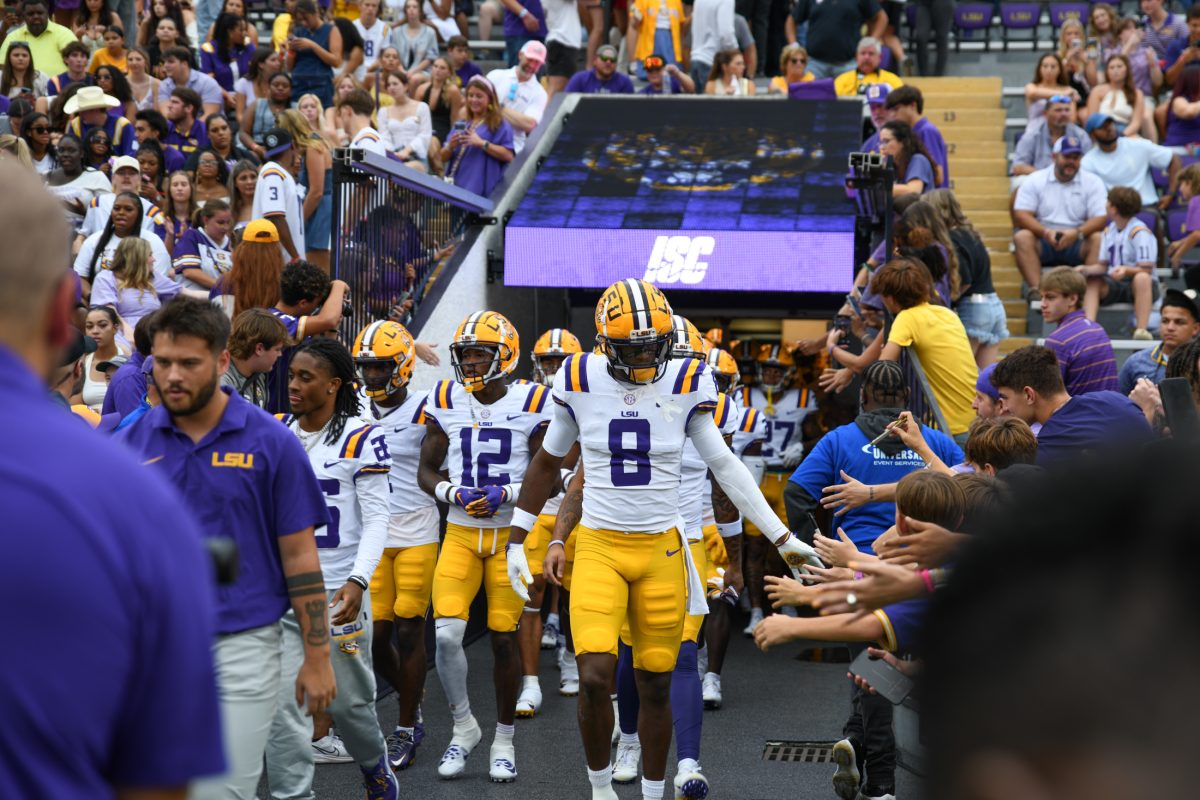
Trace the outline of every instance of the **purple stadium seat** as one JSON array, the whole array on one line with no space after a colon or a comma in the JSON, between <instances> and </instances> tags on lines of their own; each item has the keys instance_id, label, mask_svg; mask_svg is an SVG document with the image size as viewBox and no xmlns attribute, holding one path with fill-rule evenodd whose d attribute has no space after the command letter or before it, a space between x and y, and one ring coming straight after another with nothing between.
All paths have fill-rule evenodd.
<instances>
[{"instance_id":1,"label":"purple stadium seat","mask_svg":"<svg viewBox=\"0 0 1200 800\"><path fill-rule=\"evenodd\" d=\"M1010 32L1016 30L1026 30L1030 31L1035 51L1038 41L1037 30L1042 8L1041 4L1036 2L1002 2L1000 8L1002 31L1003 51L1008 50Z\"/></svg>"},{"instance_id":2,"label":"purple stadium seat","mask_svg":"<svg viewBox=\"0 0 1200 800\"><path fill-rule=\"evenodd\" d=\"M990 38L988 34L993 13L993 7L992 3L970 2L956 4L954 9L955 41L956 52L960 51L962 40L973 37L963 35L982 30L985 44L985 51L990 51Z\"/></svg>"},{"instance_id":3,"label":"purple stadium seat","mask_svg":"<svg viewBox=\"0 0 1200 800\"><path fill-rule=\"evenodd\" d=\"M1151 168L1151 176L1154 184L1160 193L1168 187L1169 183L1168 177L1166 172L1167 171L1155 168Z\"/></svg>"},{"instance_id":4,"label":"purple stadium seat","mask_svg":"<svg viewBox=\"0 0 1200 800\"><path fill-rule=\"evenodd\" d=\"M1051 24L1056 36L1059 29L1067 20L1076 19L1083 23L1086 27L1090 6L1087 2L1050 2L1049 7L1049 15Z\"/></svg>"},{"instance_id":5,"label":"purple stadium seat","mask_svg":"<svg viewBox=\"0 0 1200 800\"><path fill-rule=\"evenodd\" d=\"M789 99L796 100L831 99L836 99L833 79L821 79L803 83L795 83L789 84Z\"/></svg>"},{"instance_id":6,"label":"purple stadium seat","mask_svg":"<svg viewBox=\"0 0 1200 800\"><path fill-rule=\"evenodd\" d=\"M1168 241L1173 242L1182 239L1186 234L1186 207L1182 208L1174 208L1168 211L1166 217L1166 237Z\"/></svg>"}]
</instances>

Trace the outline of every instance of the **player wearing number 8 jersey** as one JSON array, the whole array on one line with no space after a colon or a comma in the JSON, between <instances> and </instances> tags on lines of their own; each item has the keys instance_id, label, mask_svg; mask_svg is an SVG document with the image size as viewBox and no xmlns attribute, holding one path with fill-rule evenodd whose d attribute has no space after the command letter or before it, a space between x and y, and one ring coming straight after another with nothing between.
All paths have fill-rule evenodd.
<instances>
[{"instance_id":1,"label":"player wearing number 8 jersey","mask_svg":"<svg viewBox=\"0 0 1200 800\"><path fill-rule=\"evenodd\" d=\"M542 447L528 469L512 522L508 569L513 588L527 597L525 585L532 580L521 546L558 475L561 460L576 440L580 443L585 477L571 600L571 623L581 680L579 717L594 798L613 799L610 742L613 720L609 694L621 626L628 616L642 710L640 732L644 757L643 797L660 799L671 737L670 684L687 610L704 613L704 592L682 533L677 529L677 504L663 501L678 493L684 440L690 438L731 499L747 516L758 521L796 564L815 554L792 536L766 505L748 472L731 452L710 416L717 406L717 393L703 360L671 360L671 306L655 286L630 278L606 289L596 308L597 341L604 356L580 354L568 357L553 384L554 416ZM544 564L548 576L561 577L563 550L556 535Z\"/></svg>"},{"instance_id":2,"label":"player wearing number 8 jersey","mask_svg":"<svg viewBox=\"0 0 1200 800\"><path fill-rule=\"evenodd\" d=\"M422 489L449 505L446 534L434 573L433 598L437 642L436 665L454 717L454 732L437 770L444 779L462 774L467 756L483 736L470 708L467 691L467 665L462 643L471 604L482 582L487 596L489 629L492 633L498 717L489 773L492 781L511 781L517 777L512 728L521 669L515 631L522 612L522 598L515 593L507 578L506 547L512 508L532 452L539 449L547 422L541 415L550 391L538 384L507 386L504 379L514 371L519 355L519 337L509 321L497 312L484 311L471 314L458 328L449 349L457 380L440 382L429 394L426 405L427 431L421 452L418 481ZM449 477L439 474L445 462Z\"/></svg>"},{"instance_id":3,"label":"player wearing number 8 jersey","mask_svg":"<svg viewBox=\"0 0 1200 800\"><path fill-rule=\"evenodd\" d=\"M353 350L365 396L364 418L383 429L392 461L388 479L389 521L386 546L370 585L372 615L374 620L373 655L375 670L395 688L399 704L397 724L387 739L389 764L398 771L412 763L423 732L417 722L426 673L425 618L430 601L439 537L439 513L434 499L418 487L417 472L420 452L426 431L426 393L409 394L408 385L415 364L415 343L407 330L397 322L382 320L371 323L358 334Z\"/></svg>"},{"instance_id":4,"label":"player wearing number 8 jersey","mask_svg":"<svg viewBox=\"0 0 1200 800\"><path fill-rule=\"evenodd\" d=\"M318 553L332 617L332 662L339 692L328 709L349 753L363 773L368 798L397 798L399 789L389 764L375 711L376 684L370 657L372 629L366 590L384 547L388 520L388 475L391 461L383 431L359 418L359 405L354 386L354 362L344 345L329 338L316 338L298 347L289 365L288 399L295 415L279 415L304 448L326 500L330 521L315 530ZM312 722L286 689L282 690L265 754L272 798L311 797L314 766L312 755ZM282 665L285 677L299 670L303 652L300 627L293 613L283 618Z\"/></svg>"}]
</instances>

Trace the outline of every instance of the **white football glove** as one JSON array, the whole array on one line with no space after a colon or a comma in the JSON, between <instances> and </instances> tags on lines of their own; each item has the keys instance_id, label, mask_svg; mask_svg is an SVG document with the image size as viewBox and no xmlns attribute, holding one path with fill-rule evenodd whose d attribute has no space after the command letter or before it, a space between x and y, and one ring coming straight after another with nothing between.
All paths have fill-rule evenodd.
<instances>
[{"instance_id":1,"label":"white football glove","mask_svg":"<svg viewBox=\"0 0 1200 800\"><path fill-rule=\"evenodd\" d=\"M518 545L510 542L506 547L507 574L513 589L528 604L530 597L527 586L533 582L533 577L522 545Z\"/></svg>"},{"instance_id":2,"label":"white football glove","mask_svg":"<svg viewBox=\"0 0 1200 800\"><path fill-rule=\"evenodd\" d=\"M797 466L801 461L804 454L804 446L802 442L796 441L786 447L781 454L781 458L784 466L789 469Z\"/></svg>"},{"instance_id":3,"label":"white football glove","mask_svg":"<svg viewBox=\"0 0 1200 800\"><path fill-rule=\"evenodd\" d=\"M800 569L806 564L819 567L824 567L814 548L800 540L794 533L789 533L787 539L781 543L776 545L780 555L791 570L797 581L804 580Z\"/></svg>"}]
</instances>

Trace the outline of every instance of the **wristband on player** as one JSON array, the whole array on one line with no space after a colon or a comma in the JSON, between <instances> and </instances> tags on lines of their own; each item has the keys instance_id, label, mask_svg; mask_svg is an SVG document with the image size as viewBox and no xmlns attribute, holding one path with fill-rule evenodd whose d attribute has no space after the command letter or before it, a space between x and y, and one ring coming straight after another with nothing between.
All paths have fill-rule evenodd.
<instances>
[{"instance_id":1,"label":"wristband on player","mask_svg":"<svg viewBox=\"0 0 1200 800\"><path fill-rule=\"evenodd\" d=\"M520 493L522 485L521 483L504 484L501 487L504 492L504 496L502 502L515 502Z\"/></svg>"},{"instance_id":2,"label":"wristband on player","mask_svg":"<svg viewBox=\"0 0 1200 800\"><path fill-rule=\"evenodd\" d=\"M436 486L434 492L435 498L450 505L454 505L453 493L459 488L448 481L440 481Z\"/></svg>"},{"instance_id":3,"label":"wristband on player","mask_svg":"<svg viewBox=\"0 0 1200 800\"><path fill-rule=\"evenodd\" d=\"M524 19L528 14L528 9L524 8L523 7L521 11L518 15L519 20L520 19Z\"/></svg>"},{"instance_id":4,"label":"wristband on player","mask_svg":"<svg viewBox=\"0 0 1200 800\"><path fill-rule=\"evenodd\" d=\"M537 523L537 516L529 512L519 508L515 508L512 515L511 526L521 528L527 531L531 531Z\"/></svg>"},{"instance_id":5,"label":"wristband on player","mask_svg":"<svg viewBox=\"0 0 1200 800\"><path fill-rule=\"evenodd\" d=\"M347 582L353 583L361 588L364 592L368 590L369 584L367 580L361 576L357 575L351 575L347 580Z\"/></svg>"},{"instance_id":6,"label":"wristband on player","mask_svg":"<svg viewBox=\"0 0 1200 800\"><path fill-rule=\"evenodd\" d=\"M716 527L721 538L725 539L740 535L743 531L743 521L740 516L736 521L723 523L717 523Z\"/></svg>"},{"instance_id":7,"label":"wristband on player","mask_svg":"<svg viewBox=\"0 0 1200 800\"><path fill-rule=\"evenodd\" d=\"M551 545L552 546L557 545L565 547L565 542L562 540L552 539L547 546L547 551Z\"/></svg>"}]
</instances>

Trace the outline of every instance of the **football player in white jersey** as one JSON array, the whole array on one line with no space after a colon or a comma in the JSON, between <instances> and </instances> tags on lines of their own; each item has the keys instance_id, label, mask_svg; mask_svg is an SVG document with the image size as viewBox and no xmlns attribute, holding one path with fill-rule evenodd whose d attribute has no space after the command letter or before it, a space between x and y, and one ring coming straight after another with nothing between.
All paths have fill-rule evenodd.
<instances>
[{"instance_id":1,"label":"football player in white jersey","mask_svg":"<svg viewBox=\"0 0 1200 800\"><path fill-rule=\"evenodd\" d=\"M390 43L391 29L389 25L378 18L381 0L359 0L359 18L352 23L363 40L363 60L354 73L355 80L362 83L366 76L367 69L376 63L382 51Z\"/></svg>"},{"instance_id":2,"label":"football player in white jersey","mask_svg":"<svg viewBox=\"0 0 1200 800\"><path fill-rule=\"evenodd\" d=\"M532 717L540 710L542 695L538 677L541 648L551 649L557 647L559 634L558 593L554 592L546 633L550 636L548 644L544 635L541 613L546 583L541 573L541 563L544 559L561 501L561 494L548 499L540 515L538 524L525 540L524 547L534 578L529 588L530 598L524 607L518 633L523 675L521 690L516 707L516 716L525 718ZM532 378L537 383L548 388L566 356L583 351L578 338L563 328L553 328L543 333L535 343L531 353L533 364ZM560 654L560 694L572 697L578 693L578 676L573 654L567 659L564 654ZM543 413L548 422L551 416L550 403L543 405ZM578 454L563 460L568 468L573 466Z\"/></svg>"},{"instance_id":3,"label":"football player in white jersey","mask_svg":"<svg viewBox=\"0 0 1200 800\"><path fill-rule=\"evenodd\" d=\"M396 690L399 707L397 724L387 739L388 761L393 770L403 770L411 764L424 733L418 713L426 676L425 618L430 603L439 539L439 515L435 500L417 486L417 473L420 451L426 434L425 393L410 394L407 387L414 369L416 346L409 332L398 322L383 320L371 323L356 336L353 351L365 398L364 419L379 426L385 436L392 460L388 480L389 522L385 549L370 584L371 605L374 622L373 653L375 668Z\"/></svg>"},{"instance_id":4,"label":"football player in white jersey","mask_svg":"<svg viewBox=\"0 0 1200 800\"><path fill-rule=\"evenodd\" d=\"M724 560L717 562L710 558L708 581L710 597L710 612L705 624L705 648L701 662L703 677L703 700L706 708L717 709L723 704L721 674L733 623L733 609L739 595L743 590L742 560L743 526L740 516L731 521L715 516L714 505L729 502L716 494L713 502L705 502L705 539L712 540L714 532L721 542L718 551L724 551ZM732 450L748 468L757 483L761 483L763 472L762 448L766 439L766 421L757 409L746 406L739 406L731 444ZM739 391L740 371L735 359L723 350L714 347L705 357L722 394L732 397Z\"/></svg>"},{"instance_id":5,"label":"football player in white jersey","mask_svg":"<svg viewBox=\"0 0 1200 800\"><path fill-rule=\"evenodd\" d=\"M383 430L360 420L353 359L345 346L333 339L314 338L298 347L289 365L288 396L294 415L278 415L303 444L327 502L331 522L315 532L331 617L333 647L331 653L338 691L329 711L348 752L363 772L368 798L398 798L398 784L388 764L375 710L376 685L370 656L372 631L369 604L364 601L370 579L380 558L387 535L388 474L391 460ZM312 722L297 703L290 686L282 690L265 753L272 798L311 797L313 773ZM286 673L300 670L303 653L300 628L292 613L283 618L282 664ZM310 614L324 618L324 604L317 605Z\"/></svg>"},{"instance_id":6,"label":"football player in white jersey","mask_svg":"<svg viewBox=\"0 0 1200 800\"><path fill-rule=\"evenodd\" d=\"M744 394L746 405L756 409L765 417L767 438L761 452L766 466L760 484L763 494L781 520L787 520L783 492L792 471L803 457L804 448L801 428L805 417L817 409L816 396L807 387L793 388L795 376L795 361L785 346L778 344L762 344L757 359L757 385ZM750 621L744 632L749 637L764 615L765 597L763 578L768 551L757 526L748 523L744 528L746 555L746 581L751 607Z\"/></svg>"},{"instance_id":7,"label":"football player in white jersey","mask_svg":"<svg viewBox=\"0 0 1200 800\"><path fill-rule=\"evenodd\" d=\"M709 793L708 782L699 765L703 702L696 656L705 614L687 614L670 686L670 701L674 726L677 766L674 783L676 797L703 800ZM678 491L678 509L694 564L701 575L707 576L709 568L704 529L705 505L712 517L712 486L707 465L690 438L684 442ZM632 651L627 647L621 647L618 656L618 704L620 711L621 730L613 769L615 782L629 782L636 778L640 743L636 737L638 700L634 683L624 677L632 667ZM704 351L704 341L692 322L673 314L671 359L707 360ZM728 396L718 393L717 404L711 416L724 437L731 438L739 418L735 405ZM717 486L723 521L732 523L739 519L737 510L726 498ZM704 379L713 380L711 368ZM732 598L736 602L736 590L731 590ZM622 638L627 640L627 632L622 630Z\"/></svg>"},{"instance_id":8,"label":"football player in white jersey","mask_svg":"<svg viewBox=\"0 0 1200 800\"><path fill-rule=\"evenodd\" d=\"M453 778L463 773L467 756L482 739L482 731L471 713L467 691L467 662L462 642L470 607L482 583L487 594L488 627L492 634L498 717L489 773L492 781L507 782L517 778L512 729L521 668L516 636L524 599L514 591L507 576L506 548L512 509L532 453L539 449L547 423L542 412L551 392L541 384L506 385L505 380L514 370L520 354L517 332L506 318L496 312L482 311L470 315L458 328L449 349L457 381L441 381L430 393L426 404L427 432L421 451L418 481L422 489L450 506L444 542L435 568L433 594L437 646L436 665L454 717L453 735L437 769L443 778ZM557 483L556 471L547 489Z\"/></svg>"},{"instance_id":9,"label":"football player in white jersey","mask_svg":"<svg viewBox=\"0 0 1200 800\"><path fill-rule=\"evenodd\" d=\"M609 696L621 628L628 617L641 707L639 730L644 762L642 792L647 800L661 799L671 735L670 684L687 612L705 613L705 592L679 524L677 503L663 501L678 495L684 441L689 437L736 506L766 529L796 569L816 555L775 517L745 468L731 451L710 416L717 408L717 393L703 360L671 360L671 309L662 291L643 281L628 278L606 289L596 308L597 341L605 355L578 354L567 358L553 384L554 416L542 446L530 464L511 523L507 573L514 589L525 598L532 577L521 545L558 478L562 459L577 440L581 446L584 475L581 524L577 527L571 622L581 681L579 717L593 797L613 800L611 755L612 709ZM543 568L550 581L561 580L564 552L556 533Z\"/></svg>"}]
</instances>

